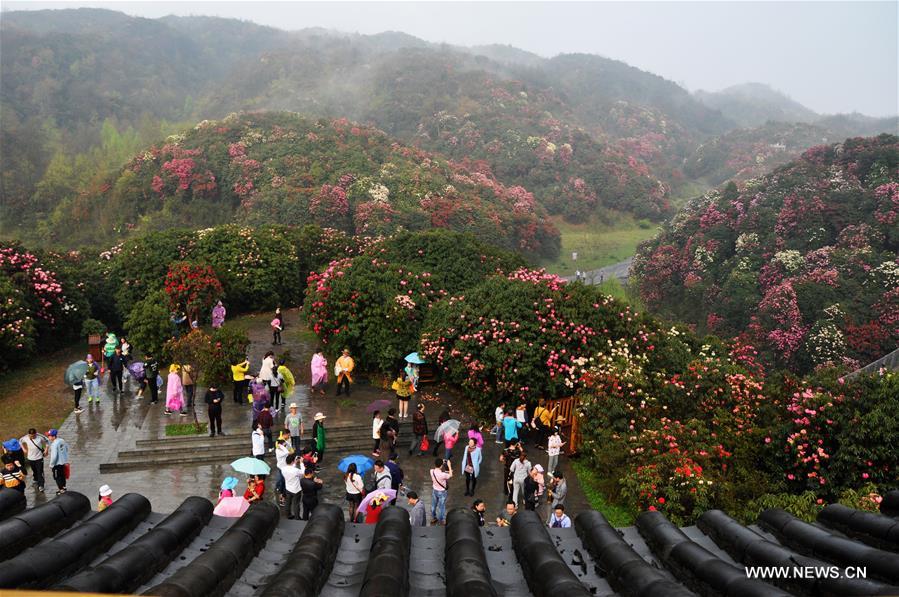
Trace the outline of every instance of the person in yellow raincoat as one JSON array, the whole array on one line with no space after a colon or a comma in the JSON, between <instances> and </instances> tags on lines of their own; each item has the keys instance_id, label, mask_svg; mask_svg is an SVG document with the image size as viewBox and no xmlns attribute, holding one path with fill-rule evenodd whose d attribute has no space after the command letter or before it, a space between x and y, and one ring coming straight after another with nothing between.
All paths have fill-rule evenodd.
<instances>
[{"instance_id":1,"label":"person in yellow raincoat","mask_svg":"<svg viewBox=\"0 0 899 597\"><path fill-rule=\"evenodd\" d=\"M351 374L355 365L348 348L344 348L341 357L338 358L335 365L335 374L337 377L337 396L341 395L341 389L344 388L347 396L350 394L350 385L352 382Z\"/></svg>"},{"instance_id":2,"label":"person in yellow raincoat","mask_svg":"<svg viewBox=\"0 0 899 597\"><path fill-rule=\"evenodd\" d=\"M285 359L280 359L278 369L277 367L277 372L283 380L282 394L285 401L291 395L296 384L294 376L285 363Z\"/></svg>"}]
</instances>

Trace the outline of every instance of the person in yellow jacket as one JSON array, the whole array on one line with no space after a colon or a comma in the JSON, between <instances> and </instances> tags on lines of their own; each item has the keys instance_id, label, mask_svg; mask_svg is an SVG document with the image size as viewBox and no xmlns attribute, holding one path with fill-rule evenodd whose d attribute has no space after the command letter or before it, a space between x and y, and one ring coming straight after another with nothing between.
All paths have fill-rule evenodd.
<instances>
[{"instance_id":1,"label":"person in yellow jacket","mask_svg":"<svg viewBox=\"0 0 899 597\"><path fill-rule=\"evenodd\" d=\"M540 449L546 449L546 443L554 416L557 408L547 409L545 398L540 398L537 406L534 411L531 423L531 427L537 431L536 446Z\"/></svg>"},{"instance_id":2,"label":"person in yellow jacket","mask_svg":"<svg viewBox=\"0 0 899 597\"><path fill-rule=\"evenodd\" d=\"M244 404L247 396L249 379L248 374L250 364L248 357L241 362L235 365L231 365L232 374L234 386L233 393L233 399L236 404Z\"/></svg>"},{"instance_id":3,"label":"person in yellow jacket","mask_svg":"<svg viewBox=\"0 0 899 597\"><path fill-rule=\"evenodd\" d=\"M338 358L335 365L335 374L337 377L337 396L341 395L341 387L345 388L346 395L349 396L350 392L350 385L352 382L351 374L355 365L348 348L344 348L341 357Z\"/></svg>"},{"instance_id":4,"label":"person in yellow jacket","mask_svg":"<svg viewBox=\"0 0 899 597\"><path fill-rule=\"evenodd\" d=\"M296 382L293 374L286 365L286 361L283 358L279 360L279 365L277 369L277 372L283 380L282 394L285 400L292 394Z\"/></svg>"}]
</instances>

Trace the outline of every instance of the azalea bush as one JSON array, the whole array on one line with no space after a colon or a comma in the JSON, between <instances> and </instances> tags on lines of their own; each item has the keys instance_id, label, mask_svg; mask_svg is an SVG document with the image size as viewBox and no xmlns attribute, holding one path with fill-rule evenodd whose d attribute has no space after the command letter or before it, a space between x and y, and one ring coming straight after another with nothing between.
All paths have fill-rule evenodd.
<instances>
[{"instance_id":1,"label":"azalea bush","mask_svg":"<svg viewBox=\"0 0 899 597\"><path fill-rule=\"evenodd\" d=\"M333 261L324 269L309 276L304 312L309 325L322 341L336 352L345 347L350 348L360 364L386 372L400 366L403 357L418 346L420 331L433 302L478 281L485 275L520 263L520 258L477 241L473 236L445 231L401 235L372 243L360 256Z\"/></svg>"},{"instance_id":2,"label":"azalea bush","mask_svg":"<svg viewBox=\"0 0 899 597\"><path fill-rule=\"evenodd\" d=\"M451 296L432 307L421 335L421 353L429 360L444 368L447 378L458 384L488 411L499 399L533 399L539 396L558 397L572 394L580 382L579 372L585 361L611 338L640 337L649 319L591 287L566 284L562 279L546 273L522 268L504 275L495 275L462 294Z\"/></svg>"},{"instance_id":3,"label":"azalea bush","mask_svg":"<svg viewBox=\"0 0 899 597\"><path fill-rule=\"evenodd\" d=\"M169 265L164 284L164 289L169 302L169 307L175 311L183 311L192 317L197 316L198 312L208 310L223 294L222 286L211 266L187 262L177 262Z\"/></svg>"},{"instance_id":4,"label":"azalea bush","mask_svg":"<svg viewBox=\"0 0 899 597\"><path fill-rule=\"evenodd\" d=\"M826 496L832 496L840 491L868 483L890 488L899 486L896 474L899 458L894 448L899 440L899 374L894 372L859 377L850 381L818 385L794 384L795 388L784 400L788 418L779 432L784 458L784 473L788 487L792 490L809 489ZM775 389L782 391L790 386L783 384Z\"/></svg>"},{"instance_id":5,"label":"azalea bush","mask_svg":"<svg viewBox=\"0 0 899 597\"><path fill-rule=\"evenodd\" d=\"M579 394L579 413L582 417L583 449L607 481L606 490L613 496L639 508L664 511L675 523L688 524L706 509L730 503L759 461L761 437L756 425L767 399L763 393L763 379L756 377L721 344L698 343L690 334L672 329L654 334L653 346L668 345L681 359L657 359L654 350L633 351L623 339L607 347L591 359L583 374L584 387ZM748 463L745 457L755 451Z\"/></svg>"},{"instance_id":6,"label":"azalea bush","mask_svg":"<svg viewBox=\"0 0 899 597\"><path fill-rule=\"evenodd\" d=\"M91 313L85 296L79 287L79 279L68 270L62 271L59 261L53 254L40 254L28 250L17 243L0 243L0 276L4 280L0 286L0 346L3 352L0 357L5 366L27 360L39 344L43 350L58 348L76 337L80 328L80 321Z\"/></svg>"},{"instance_id":7,"label":"azalea bush","mask_svg":"<svg viewBox=\"0 0 899 597\"><path fill-rule=\"evenodd\" d=\"M883 135L876 138L850 139L841 144L811 148L798 159L758 179L747 180L738 187L732 183L690 202L656 239L641 247L632 270L642 299L653 312L693 325L697 330L725 337L739 336L759 348L767 362L802 373L833 365L849 371L879 358L899 346L899 184L899 136Z\"/></svg>"}]
</instances>

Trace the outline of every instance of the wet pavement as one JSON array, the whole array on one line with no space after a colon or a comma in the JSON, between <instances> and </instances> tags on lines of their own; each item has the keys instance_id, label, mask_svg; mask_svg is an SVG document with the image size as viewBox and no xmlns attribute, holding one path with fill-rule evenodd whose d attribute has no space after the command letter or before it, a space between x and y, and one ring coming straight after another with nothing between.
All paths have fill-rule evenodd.
<instances>
[{"instance_id":1,"label":"wet pavement","mask_svg":"<svg viewBox=\"0 0 899 597\"><path fill-rule=\"evenodd\" d=\"M95 501L100 485L110 484L114 498L133 491L148 496L155 512L171 512L188 496L199 494L215 501L222 478L234 474L229 465L230 457L217 464L158 466L144 470L100 473L100 464L115 461L119 452L135 449L137 440L165 438L165 424L192 422L192 416L163 415L164 391L160 396L160 403L151 406L147 397L135 399L136 386L132 383L121 396L113 396L104 384L101 403L88 405L82 398L83 413L69 415L58 431L70 445L71 476L67 488L83 493ZM387 399L396 402L393 392L369 385L360 375L350 397L336 397L332 378L325 396L310 395L308 363L313 350L312 340L299 329L297 311L289 311L286 320L294 326L285 329L283 346L271 347L267 313L244 318L252 343L249 351L253 370L257 369L265 352L274 348L277 355L289 349L292 360L290 365L298 384L288 402L297 402L305 421L306 438L310 434L314 413L324 412L328 428L346 425L370 425L371 417L364 409L374 399ZM485 431L485 443L476 497L486 500L491 521L495 517L504 501L502 490L502 465L498 460L501 449ZM425 385L411 402L409 413L413 412L417 399L424 399L430 428L433 434L439 413L446 408L468 428L461 404L448 389ZM405 486L420 493L429 512L431 499L429 472L435 458L408 456L405 450L399 450L399 463L405 474ZM228 387L223 410L223 428L228 435L243 434L246 438L246 454L250 455L251 406L234 404ZM323 501L344 505L344 487L337 463L345 454L328 451L319 476L324 482ZM454 449L453 466L456 475L449 483L448 509L471 504L474 498L464 496L465 486L461 468L462 442ZM588 508L586 499L563 455L560 465L568 481L569 493L566 506L572 516ZM26 491L30 506L52 498L56 489L47 465L45 494L38 493L30 484ZM546 465L547 455L531 450L531 462ZM201 402L196 412L200 421L206 422L205 406ZM270 499L275 499L272 478L266 486ZM276 427L283 426L283 414L276 417ZM199 388L197 394L200 401L206 388ZM234 475L241 479L240 491L245 489L242 475ZM210 445L215 445L218 438L207 438ZM274 466L274 456L267 461Z\"/></svg>"}]
</instances>

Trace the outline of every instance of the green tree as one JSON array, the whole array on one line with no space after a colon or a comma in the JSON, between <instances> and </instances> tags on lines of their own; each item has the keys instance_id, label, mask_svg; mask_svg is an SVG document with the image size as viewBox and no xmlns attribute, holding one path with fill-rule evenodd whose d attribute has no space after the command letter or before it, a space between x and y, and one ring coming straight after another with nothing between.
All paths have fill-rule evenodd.
<instances>
[{"instance_id":1,"label":"green tree","mask_svg":"<svg viewBox=\"0 0 899 597\"><path fill-rule=\"evenodd\" d=\"M168 300L163 290L156 290L134 304L125 322L125 327L128 337L136 348L143 352L150 351L154 354L160 354L163 347L167 340L171 338L170 314L167 306Z\"/></svg>"}]
</instances>

